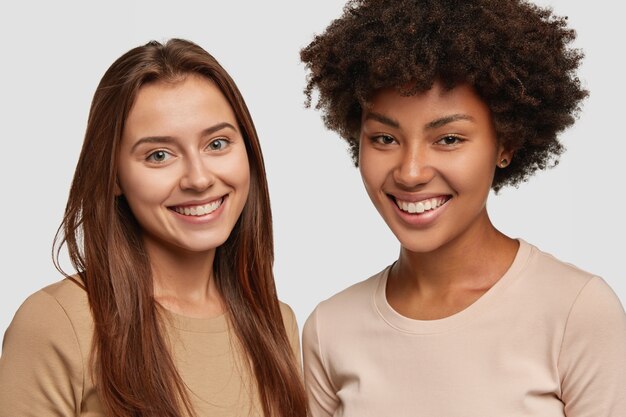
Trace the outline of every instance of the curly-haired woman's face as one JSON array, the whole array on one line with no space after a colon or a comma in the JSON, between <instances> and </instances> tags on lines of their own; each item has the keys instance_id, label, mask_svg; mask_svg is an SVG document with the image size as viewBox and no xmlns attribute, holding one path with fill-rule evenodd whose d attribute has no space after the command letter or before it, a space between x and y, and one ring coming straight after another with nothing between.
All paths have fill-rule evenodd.
<instances>
[{"instance_id":1,"label":"curly-haired woman's face","mask_svg":"<svg viewBox=\"0 0 626 417\"><path fill-rule=\"evenodd\" d=\"M510 156L498 144L488 107L468 85L461 85L446 91L437 83L425 93L412 96L403 96L391 89L378 92L363 113L360 137L359 167L366 189L375 206L404 248L413 252L431 252L469 234L478 233L490 226L486 209L486 203L497 162Z\"/></svg>"},{"instance_id":2,"label":"curly-haired woman's face","mask_svg":"<svg viewBox=\"0 0 626 417\"><path fill-rule=\"evenodd\" d=\"M144 239L147 245L156 245L167 250L209 251L224 243L230 234L244 207L249 192L250 174L245 144L232 108L218 87L208 79L195 75L189 75L184 80L174 83L158 82L145 85L140 90L126 121L118 158L118 174L119 192L125 196L132 211L144 232Z\"/></svg>"}]
</instances>

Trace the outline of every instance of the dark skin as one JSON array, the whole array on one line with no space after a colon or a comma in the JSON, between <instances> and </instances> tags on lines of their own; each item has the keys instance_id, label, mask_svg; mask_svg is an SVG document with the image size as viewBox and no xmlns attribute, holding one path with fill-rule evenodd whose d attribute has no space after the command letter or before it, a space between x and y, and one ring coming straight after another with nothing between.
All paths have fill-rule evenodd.
<instances>
[{"instance_id":1,"label":"dark skin","mask_svg":"<svg viewBox=\"0 0 626 417\"><path fill-rule=\"evenodd\" d=\"M508 163L514 154L497 141L489 108L470 85L465 84L449 91L436 83L430 91L412 96L402 96L397 89L380 90L369 104L362 120L361 134L360 169L367 192L381 215L402 245L399 259L391 269L386 289L388 302L399 314L414 319L426 320L441 319L462 311L477 300L503 276L515 258L520 243L497 230L490 221L486 208L486 202L495 171Z\"/></svg>"},{"instance_id":2,"label":"dark skin","mask_svg":"<svg viewBox=\"0 0 626 417\"><path fill-rule=\"evenodd\" d=\"M519 246L518 242L493 229L483 239L483 245L465 251L446 248L436 253L424 254L413 253L402 247L399 259L391 269L386 288L387 301L400 315L417 320L434 320L448 317L462 311L474 303L500 279L511 265ZM498 248L496 257L494 255L494 248Z\"/></svg>"},{"instance_id":3,"label":"dark skin","mask_svg":"<svg viewBox=\"0 0 626 417\"><path fill-rule=\"evenodd\" d=\"M406 127L385 123L396 116L369 108L380 90L395 89L405 97L427 94L436 84L448 90L470 83L489 111L493 146L481 154L491 159L459 172L448 169L461 166L463 152L421 152L440 148L409 146L389 162L387 180L379 179L375 186L364 177L364 181L373 202L402 245L400 257L392 269L387 289L388 300L396 310L408 317L428 319L445 317L462 310L474 302L498 281L514 258L518 243L496 230L489 220L485 206L489 187L496 191L507 185L519 185L537 171L552 166L563 150L558 134L573 123L581 102L587 95L575 74L583 56L581 52L570 47L576 33L567 27L567 19L553 15L551 11L522 1L496 0L467 1L433 0L353 0L347 4L343 14L301 51L301 58L309 72L305 90L309 103L315 90L320 94L316 107L322 111L325 124L348 142L356 165L365 173L364 147L371 150L362 133L376 123L401 134ZM423 193L457 197L433 227L420 227L405 221L390 207L385 191L400 191L408 200L426 197ZM457 196L455 187L465 174L480 172L476 189L464 189ZM365 167L380 166L379 153L376 162ZM444 112L437 117L455 116ZM505 166L498 165L502 159L507 159ZM454 205L459 209L449 213ZM399 140L401 144L415 143Z\"/></svg>"},{"instance_id":4,"label":"dark skin","mask_svg":"<svg viewBox=\"0 0 626 417\"><path fill-rule=\"evenodd\" d=\"M581 102L587 95L575 73L582 59L582 52L571 47L576 33L567 27L566 18L556 16L549 10L518 0L453 1L449 0L353 0L347 4L342 17L336 20L301 51L301 58L309 72L305 93L310 103L315 90L320 94L315 107L321 110L325 124L348 142L354 161L358 165L359 131L365 103L380 89L404 86L403 91L407 96L428 91L437 80L450 87L466 82L472 84L492 112L494 126L500 143L518 151L506 169L497 169L491 187L497 191L506 185L518 185L538 171L552 166L564 149L558 139L558 134L573 123Z\"/></svg>"}]
</instances>

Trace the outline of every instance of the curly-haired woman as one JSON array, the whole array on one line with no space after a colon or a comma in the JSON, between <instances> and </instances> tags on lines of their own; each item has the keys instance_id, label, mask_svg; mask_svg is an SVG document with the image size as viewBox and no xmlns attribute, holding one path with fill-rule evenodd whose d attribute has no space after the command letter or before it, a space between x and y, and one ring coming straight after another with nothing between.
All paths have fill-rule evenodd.
<instances>
[{"instance_id":1,"label":"curly-haired woman","mask_svg":"<svg viewBox=\"0 0 626 417\"><path fill-rule=\"evenodd\" d=\"M575 74L583 54L569 46L575 35L564 19L526 2L514 0L366 0L349 2L342 15L300 53L310 73L306 90L309 100L316 89L326 125L347 140L371 200L402 246L398 260L379 273L321 303L306 321L303 340L305 375L312 416L376 416L513 417L517 416L568 417L613 417L626 415L626 315L617 297L602 279L558 260L521 239L512 239L492 226L485 206L490 189L518 184L556 161L563 149L557 136L572 123L586 94Z\"/></svg>"}]
</instances>

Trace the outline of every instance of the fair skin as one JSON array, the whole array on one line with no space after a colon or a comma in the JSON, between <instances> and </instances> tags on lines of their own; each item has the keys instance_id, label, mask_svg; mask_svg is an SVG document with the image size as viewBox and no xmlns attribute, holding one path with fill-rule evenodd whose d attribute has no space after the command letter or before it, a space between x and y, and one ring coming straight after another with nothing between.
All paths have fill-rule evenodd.
<instances>
[{"instance_id":1,"label":"fair skin","mask_svg":"<svg viewBox=\"0 0 626 417\"><path fill-rule=\"evenodd\" d=\"M199 318L213 317L224 313L223 302L212 278L215 250L227 240L245 205L249 191L250 175L245 143L232 108L218 87L207 78L192 74L173 82L154 82L141 87L126 120L118 157L118 195L124 195L143 232L143 238L153 271L155 299L165 308L181 315Z\"/></svg>"},{"instance_id":2,"label":"fair skin","mask_svg":"<svg viewBox=\"0 0 626 417\"><path fill-rule=\"evenodd\" d=\"M364 110L361 124L359 165L365 187L376 208L401 243L400 256L390 272L386 292L388 301L395 310L406 317L422 320L440 319L462 311L483 295L506 271L512 262L518 249L518 242L504 235L492 225L487 212L486 203L496 167L505 159L510 162L513 153L503 148L497 141L488 107L468 85L460 85L449 91L443 90L438 82L431 89L423 93L407 97L392 89L379 91Z\"/></svg>"}]
</instances>

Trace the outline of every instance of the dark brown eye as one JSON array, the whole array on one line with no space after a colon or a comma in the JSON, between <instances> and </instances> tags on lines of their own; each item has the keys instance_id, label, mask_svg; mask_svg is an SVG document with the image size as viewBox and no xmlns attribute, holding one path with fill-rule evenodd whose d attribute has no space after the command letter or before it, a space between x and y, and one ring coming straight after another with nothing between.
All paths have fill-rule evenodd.
<instances>
[{"instance_id":1,"label":"dark brown eye","mask_svg":"<svg viewBox=\"0 0 626 417\"><path fill-rule=\"evenodd\" d=\"M437 143L440 144L448 146L454 145L458 144L463 141L462 139L456 136L448 135L438 140Z\"/></svg>"},{"instance_id":2,"label":"dark brown eye","mask_svg":"<svg viewBox=\"0 0 626 417\"><path fill-rule=\"evenodd\" d=\"M383 145L390 145L394 143L395 143L395 139L391 136L387 135L382 135L372 138L373 142Z\"/></svg>"}]
</instances>

